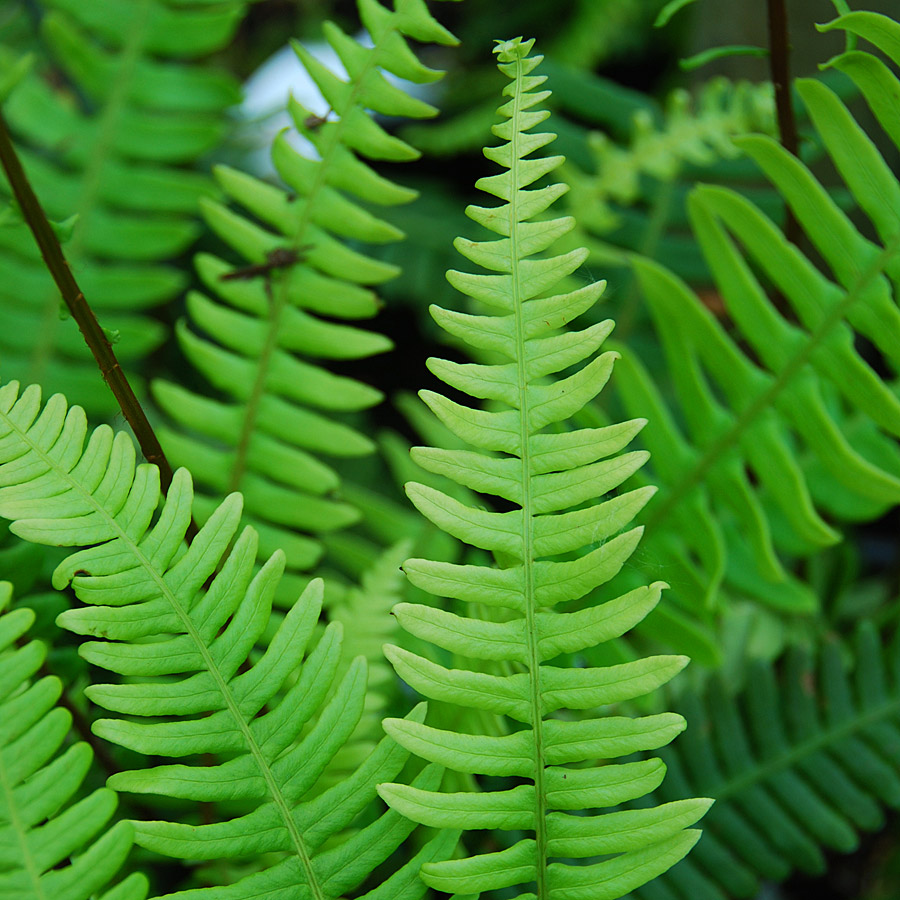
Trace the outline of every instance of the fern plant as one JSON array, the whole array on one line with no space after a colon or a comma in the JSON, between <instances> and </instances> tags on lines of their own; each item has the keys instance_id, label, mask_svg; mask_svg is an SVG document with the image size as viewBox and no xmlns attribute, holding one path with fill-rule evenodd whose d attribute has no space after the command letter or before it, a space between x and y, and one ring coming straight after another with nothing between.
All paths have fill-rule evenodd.
<instances>
[{"instance_id":1,"label":"fern plant","mask_svg":"<svg viewBox=\"0 0 900 900\"><path fill-rule=\"evenodd\" d=\"M641 561L650 572L664 571L673 588L673 610L711 623L724 597L745 596L781 613L810 615L819 602L790 562L840 541L840 523L874 520L900 501L900 400L878 369L896 369L900 319L896 299L898 240L897 212L898 182L873 142L830 88L814 79L800 79L796 87L818 136L867 224L858 227L807 167L769 138L755 135L736 139L737 146L761 168L796 216L810 244L809 252L786 241L778 227L757 206L734 190L713 186L697 186L687 199L691 222L724 309L717 317L686 283L654 261L634 256L633 266L664 355L651 371L631 357L622 364L616 386L625 411L646 415L651 423L641 436L654 458L652 479L660 485L660 497L646 518L649 536ZM895 145L899 138L888 98L897 90L897 76L877 57L856 49L828 63L850 76ZM852 13L828 25L867 38L898 63L898 23L874 13ZM654 638L672 636L664 615L642 627ZM606 413L596 409L587 421L603 421ZM825 271L811 256L821 256Z\"/></svg>"},{"instance_id":2,"label":"fern plant","mask_svg":"<svg viewBox=\"0 0 900 900\"><path fill-rule=\"evenodd\" d=\"M870 626L861 631L854 679L847 677L848 648L826 645L818 681L799 652L777 666L752 667L740 697L701 671L660 700L647 695L685 665L685 656L647 656L662 643L743 676L747 666L730 642L734 601L754 597L815 648L826 636L817 553L853 522L870 522L896 502L900 479L896 288L898 181L827 81L800 81L797 94L847 190L828 190L767 137L730 138L765 106L709 107L709 148L757 160L807 233L799 248L786 242L761 205L720 186L694 190L687 207L722 308L654 261L630 259L655 324L634 320L647 371L628 353L616 365L615 390L595 399L612 372L611 322L595 318L602 285L583 284L571 220L549 212L566 188L542 181L561 161L533 155L555 137L534 132L547 113L530 41L505 41L496 48L509 83L491 158L503 171L478 183L501 204L468 208L492 239L455 242L465 258L488 273L450 272L449 283L468 297L463 311L433 308L434 319L475 361L429 360L431 373L484 408L424 391L440 426L425 422L413 459L425 470L407 490L429 525L367 485L340 484L341 458L370 451L377 389L324 368L388 349L387 339L351 324L379 307L372 287L396 270L368 246L400 237L390 206L413 196L387 179L394 163L416 153L370 113L425 116L431 109L390 84L382 71L433 80L408 40L452 42L419 0L359 0L373 48L328 24L325 31L349 73L346 82L297 49L333 109L321 118L294 102L294 120L321 158L305 159L279 138L274 152L286 191L222 166L216 173L227 202L203 201L207 223L238 258L197 257L204 289L190 294L178 341L208 387L192 393L172 371L154 389L174 425L165 435L174 457L194 468L202 498L183 469L162 499L154 467L137 465L130 439L104 426L89 434L85 412L36 388L0 387L0 514L23 540L57 548L54 585L80 599L58 622L84 641L71 706L81 706L80 678L108 671L85 695L104 712L94 729L120 771L97 793L85 746L66 741L53 678L30 683L44 651L21 640L30 612L0 616L0 896L126 900L146 893L140 874L109 887L135 835L142 865L168 855L156 891L184 898L418 899L431 889L484 900L711 900L758 896L761 882L823 869L825 851L850 849L900 801L896 667ZM229 82L177 58L224 39L244 7L236 2L47 0L41 38L61 63L25 78L10 107L33 177L63 219L80 176L126 169L142 185L167 185L153 203L175 203L171 165L144 164L155 151L117 126L144 120L163 82L206 96ZM597 183L631 203L638 171L669 178L698 122L680 108L668 125L641 132L630 154L607 153ZM872 54L850 49L830 64L848 74L898 148L897 76ZM109 261L85 237L125 202L120 195L85 204L72 246L89 293ZM84 159L96 131L72 145L52 141L61 120L24 101L46 96L106 125L97 162ZM0 233L0 266L27 305L37 285L36 259L11 228ZM900 26L885 17L852 12L826 27L867 39L900 63ZM161 285L162 231L146 243L154 258L113 264L142 290ZM35 583L43 560L0 546L3 575ZM344 591L311 576L325 551L362 581ZM394 471L413 468L401 437L380 442ZM34 597L44 638L65 598ZM402 681L434 702L404 717ZM703 842L685 859L710 800L683 799L697 793L716 800ZM188 238L186 203L160 226ZM100 836L115 806L114 789L131 817ZM209 183L190 174L176 183L209 197ZM366 537L337 533L365 513ZM195 539L185 538L192 509L204 525ZM0 71L0 98L22 72ZM403 537L417 541L413 551L380 547ZM184 128L217 122L222 104ZM28 342L6 322L0 340ZM601 8L580 3L582 22ZM674 602L659 603L665 577Z\"/></svg>"},{"instance_id":3,"label":"fern plant","mask_svg":"<svg viewBox=\"0 0 900 900\"><path fill-rule=\"evenodd\" d=\"M32 681L46 657L46 646L39 641L23 642L35 615L25 606L6 612L13 591L7 581L0 585L0 895L9 900L39 900L48 896L64 900L145 900L148 882L136 872L102 893L125 861L133 842L133 827L122 820L100 834L116 809L117 799L112 789L100 788L72 803L90 767L93 752L85 742L74 743L62 750L72 722L69 712L55 705L62 690L58 679L48 675Z\"/></svg>"},{"instance_id":4,"label":"fern plant","mask_svg":"<svg viewBox=\"0 0 900 900\"><path fill-rule=\"evenodd\" d=\"M419 63L407 40L453 44L456 39L431 16L423 0L399 0L391 11L376 0L360 0L358 12L374 43L367 48L329 21L324 34L349 74L345 82L296 42L293 47L336 118L324 122L292 98L289 107L296 130L313 144L317 159L294 150L283 133L273 142L272 160L290 192L220 165L215 173L226 195L245 209L243 215L212 199L202 204L208 226L251 265L250 273L206 253L197 258L198 272L215 299L196 291L187 295L188 318L178 325L179 342L188 360L226 400L213 399L162 379L152 386L156 401L179 427L162 431L162 442L176 464L191 465L205 491L196 498L198 518L205 519L221 496L238 489L244 493L248 520L258 531L264 556L280 547L286 554L288 570L280 602L291 603L323 551L315 535L340 529L359 519L358 511L338 497L340 480L333 466L320 457L351 458L373 452L373 442L338 416L363 410L380 401L381 393L372 386L329 372L319 361L363 359L391 348L387 337L343 323L374 316L381 304L371 287L393 277L398 270L351 247L351 242L383 243L398 240L403 234L371 210L411 201L416 193L389 180L371 168L372 161L409 161L419 152L384 129L374 116L424 117L438 110L388 81L384 72L421 84L432 82L443 74Z\"/></svg>"},{"instance_id":5,"label":"fern plant","mask_svg":"<svg viewBox=\"0 0 900 900\"><path fill-rule=\"evenodd\" d=\"M335 686L335 673L340 661L340 625L333 622L303 660L321 610L322 580L313 580L284 618L261 658L240 671L267 623L285 557L279 551L255 572L258 538L250 527L240 531L241 497L232 494L215 510L188 548L183 545L193 500L190 474L179 469L159 514L159 474L155 466L136 464L131 438L101 425L88 438L85 413L56 394L43 408L35 385L20 393L14 381L0 388L0 512L19 536L39 543L88 546L64 559L53 576L57 589L70 583L86 606L64 612L58 622L72 631L100 639L83 644L80 652L93 664L126 677L123 683L90 686L91 701L126 718L102 719L93 724L98 736L147 756L177 759L211 753L228 757L213 765L189 761L118 773L108 780L114 789L215 803L239 801L245 808L220 822L205 824L158 821L134 822L137 843L154 851L192 861L268 852L271 862L229 887L230 896L252 898L274 895L334 900L366 879L406 838L413 826L390 810L332 847L325 843L352 823L375 796L375 785L398 774L408 754L386 738L351 776L317 796L305 797L358 724L366 690L365 660L357 658ZM420 897L424 888L415 875L422 862L449 855L457 835L443 831L365 896L371 900ZM431 766L414 779L422 788L438 786L440 771ZM216 896L215 887L178 892L179 898ZM301 738L301 731L314 715L316 720ZM421 707L410 716L421 720Z\"/></svg>"},{"instance_id":6,"label":"fern plant","mask_svg":"<svg viewBox=\"0 0 900 900\"><path fill-rule=\"evenodd\" d=\"M897 641L865 621L859 629L852 650L833 640L824 642L817 665L808 652L794 647L778 669L758 661L751 669L746 687L737 695L716 680L704 694L689 693L676 704L693 725L677 746L662 751L670 774L658 795L663 798L700 790L717 801L705 820L704 838L690 858L638 893L649 900L682 898L755 897L762 881L783 881L794 868L813 874L825 873L827 851L851 852L859 846L859 831L880 828L885 820L884 807L900 807L900 693L896 675Z\"/></svg>"},{"instance_id":7,"label":"fern plant","mask_svg":"<svg viewBox=\"0 0 900 900\"><path fill-rule=\"evenodd\" d=\"M118 336L118 354L130 373L140 369L140 361L164 340L166 330L146 311L174 299L185 286L184 274L166 263L184 251L197 236L196 209L198 199L214 192L208 177L192 169L192 164L222 140L225 110L240 98L234 78L223 71L197 61L229 41L246 5L238 0L192 7L155 0L99 0L87 4L68 0L48 0L40 4L38 63L5 104L4 113L16 135L28 174L51 217L63 220L75 215L66 252L103 325ZM117 408L73 322L62 320L58 295L27 230L0 228L0 347L5 376L40 382L51 391L62 390L93 413L112 415ZM15 60L15 50L0 46L0 71Z\"/></svg>"},{"instance_id":8,"label":"fern plant","mask_svg":"<svg viewBox=\"0 0 900 900\"><path fill-rule=\"evenodd\" d=\"M532 221L564 191L562 184L524 190L561 163L560 157L527 158L555 135L530 131L549 114L536 108L548 93L536 90L546 79L532 74L542 58L529 56L534 42L516 38L496 46L500 70L510 79L501 113L507 120L493 130L505 143L484 152L505 171L479 181L478 187L506 202L495 208L468 206L467 215L502 237L485 243L458 239L455 246L469 260L499 274L447 273L453 286L500 315L483 316L431 308L437 322L475 347L496 351L506 362L495 365L459 364L432 358L428 367L447 384L470 395L502 404L502 409L476 410L429 391L422 397L449 428L478 450L416 449L416 462L479 492L501 497L515 506L509 513L473 508L415 482L407 486L409 497L425 516L460 539L500 557L499 569L412 559L403 566L412 583L441 596L484 605L496 614L483 620L422 605L401 604L393 611L405 629L455 655L491 662L488 671L446 667L395 646L385 650L402 679L430 697L507 716L515 725L503 736L458 733L407 720L387 719L384 729L407 749L458 772L515 778L521 783L507 789L449 793L403 784L381 785L379 793L392 807L417 822L446 828L497 829L504 849L422 866L422 877L432 888L474 894L516 886L519 898L616 898L654 877L687 853L699 834L688 829L707 809L707 800L685 800L645 811L583 816L581 812L643 795L663 777L658 761L584 767L595 758L614 758L667 744L683 727L683 720L670 714L572 719L554 713L614 705L644 694L673 676L687 660L662 656L606 669L546 664L627 631L654 607L664 586L659 583L601 603L573 609L589 590L610 580L635 548L641 530L622 531L653 491L628 492L602 503L585 503L620 485L646 458L641 452L615 456L643 424L634 420L602 430L551 431L596 394L609 377L615 354L603 354L563 380L547 377L592 356L612 329L609 321L573 333L558 330L591 307L603 290L602 282L561 295L543 296L584 261L585 251L532 260L572 226L571 218ZM553 859L611 857L588 865L566 865ZM558 558L600 541L601 546L570 559Z\"/></svg>"}]
</instances>

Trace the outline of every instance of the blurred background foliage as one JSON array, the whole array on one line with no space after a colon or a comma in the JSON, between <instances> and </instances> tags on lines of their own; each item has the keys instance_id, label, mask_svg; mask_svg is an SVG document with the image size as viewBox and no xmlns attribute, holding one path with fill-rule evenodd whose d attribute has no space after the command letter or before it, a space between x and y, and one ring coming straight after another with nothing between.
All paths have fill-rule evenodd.
<instances>
[{"instance_id":1,"label":"blurred background foliage","mask_svg":"<svg viewBox=\"0 0 900 900\"><path fill-rule=\"evenodd\" d=\"M327 572L348 585L374 569L386 546L404 540L446 542L405 503L399 484L415 475L405 452L410 444L448 440L413 397L416 389L438 387L423 363L431 355L463 359L454 347L445 345L428 313L428 304L459 304L443 273L460 262L451 242L457 235L476 236L462 210L477 198L472 184L489 170L480 148L491 142L500 79L488 50L495 38L536 37L552 89L553 129L560 135L552 151L566 155L565 178L571 189L563 204L579 223L569 241L592 251L580 279L608 279L600 315L616 319L615 339L637 356L663 390L668 389L666 365L628 257L634 252L654 258L687 281L730 334L736 334L689 228L685 200L695 181L731 186L779 222L784 222L782 200L731 139L747 132L777 135L767 59L729 54L686 72L679 63L711 48L734 44L766 46L765 5L761 0L700 0L677 13L664 28L653 28L663 0L466 0L440 7L441 21L461 40L459 48L428 47L422 60L448 74L426 97L442 111L434 120L385 124L423 153L416 162L383 166L386 175L420 191L417 201L384 214L407 238L367 252L402 268L401 275L379 289L385 305L370 327L390 337L397 349L369 359L334 363L332 370L379 387L388 400L353 422L378 442L381 454L342 465L344 498L364 513L360 525L325 537ZM845 541L793 560L781 599L768 603L758 586L727 586L729 602L695 617L706 598L687 597L671 627L700 665L696 684L716 668L733 691L746 687L753 663L778 661L790 644L811 648L845 636L864 617L887 636L897 625L900 564L897 511L878 509L861 521L843 525ZM301 69L271 65L291 36L322 53L321 24L331 18L350 34L359 33L359 17L354 0L258 0L250 5L232 40L215 51L214 62L245 84L248 100L228 117L224 141L200 152L190 164L201 172L222 161L275 181L265 150L279 126L277 97L310 91ZM829 856L827 875L762 884L759 900L888 900L900 896L900 824L891 812L886 830L864 839L854 854ZM817 33L813 25L835 16L830 0L788 0L793 75L819 77L817 65L842 49L842 36ZM161 339L185 313L182 299L149 309L147 352L137 372L144 380L162 376L193 388L200 382L171 341ZM39 0L0 0L0 43L17 53L46 51L38 24L45 12ZM15 543L0 552L8 570L18 572L17 592L38 591L53 562ZM851 203L801 112L801 156L846 209ZM828 72L824 76L866 128L873 121L848 80ZM53 594L30 594L45 632L59 605ZM178 287L196 280L186 244L173 266ZM597 419L622 417L621 401L607 391ZM198 231L193 251L229 252L206 231ZM57 670L78 672L70 647L54 650ZM896 0L866 3L866 7L897 15ZM897 172L897 151L887 140L879 148ZM670 571L652 571L652 543L645 555L651 575L669 580ZM430 549L431 558L452 557L459 548Z\"/></svg>"}]
</instances>

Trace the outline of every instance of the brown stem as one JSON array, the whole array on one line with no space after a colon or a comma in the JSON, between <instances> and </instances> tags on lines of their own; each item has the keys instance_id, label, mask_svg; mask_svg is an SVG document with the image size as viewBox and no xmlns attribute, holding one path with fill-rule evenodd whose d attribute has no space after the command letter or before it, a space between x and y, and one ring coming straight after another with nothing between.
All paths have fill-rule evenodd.
<instances>
[{"instance_id":1,"label":"brown stem","mask_svg":"<svg viewBox=\"0 0 900 900\"><path fill-rule=\"evenodd\" d=\"M159 469L161 486L164 493L168 492L172 479L172 470L155 434L118 361L106 335L76 282L57 238L28 180L14 147L4 117L0 111L0 160L23 215L35 238L47 267L96 361L103 377L114 395L126 419L138 441L145 459ZM192 518L188 533L191 538L196 534L197 528Z\"/></svg>"},{"instance_id":2,"label":"brown stem","mask_svg":"<svg viewBox=\"0 0 900 900\"><path fill-rule=\"evenodd\" d=\"M769 52L771 79L773 83L777 120L781 144L791 154L798 156L798 135L791 95L791 84L789 60L790 48L788 24L785 0L767 0L768 14ZM786 238L797 246L800 242L802 233L799 223L790 208L786 206L785 233Z\"/></svg>"}]
</instances>

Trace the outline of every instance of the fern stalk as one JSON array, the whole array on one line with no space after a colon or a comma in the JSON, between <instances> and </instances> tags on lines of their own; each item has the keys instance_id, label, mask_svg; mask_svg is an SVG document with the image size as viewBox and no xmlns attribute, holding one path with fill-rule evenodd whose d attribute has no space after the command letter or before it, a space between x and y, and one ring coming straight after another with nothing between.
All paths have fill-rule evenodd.
<instances>
[{"instance_id":1,"label":"fern stalk","mask_svg":"<svg viewBox=\"0 0 900 900\"><path fill-rule=\"evenodd\" d=\"M0 112L0 160L23 215L40 249L48 269L98 364L102 376L115 396L125 418L135 434L146 460L159 468L163 491L167 491L172 479L172 469L148 419L117 359L111 344L74 277L57 238L29 182L13 145L4 117Z\"/></svg>"},{"instance_id":2,"label":"fern stalk","mask_svg":"<svg viewBox=\"0 0 900 900\"><path fill-rule=\"evenodd\" d=\"M767 0L769 45L769 57L771 78L774 89L775 106L781 144L790 153L797 157L799 147L796 121L792 100L790 68L790 40L786 4L785 0ZM789 207L785 211L785 236L791 243L798 244L802 236L800 224Z\"/></svg>"},{"instance_id":3,"label":"fern stalk","mask_svg":"<svg viewBox=\"0 0 900 900\"><path fill-rule=\"evenodd\" d=\"M516 345L520 350L516 355L517 392L520 423L522 518L526 524L523 533L524 596L531 708L530 720L533 724L535 755L533 777L536 801L536 855L539 860L548 859L546 818L548 811L544 777L543 714L541 703L541 658L538 652L537 604L535 594L534 564L535 557L533 525L535 512L532 500L531 483L532 463L530 451L530 394L525 355L526 334L521 290L519 280L519 259L527 255L519 251L519 191L514 189L507 204L508 262L512 280L511 291L514 298L515 333ZM534 66L534 61L514 52L512 66L507 61L505 73L514 79L516 85L510 117L513 123L519 123L522 112L534 102L523 103L526 75ZM532 180L521 170L521 158L528 154L530 148L520 147L521 133L518 127L513 127L510 142L510 182L514 187ZM549 895L545 865L539 865L537 872L537 896L542 900Z\"/></svg>"}]
</instances>

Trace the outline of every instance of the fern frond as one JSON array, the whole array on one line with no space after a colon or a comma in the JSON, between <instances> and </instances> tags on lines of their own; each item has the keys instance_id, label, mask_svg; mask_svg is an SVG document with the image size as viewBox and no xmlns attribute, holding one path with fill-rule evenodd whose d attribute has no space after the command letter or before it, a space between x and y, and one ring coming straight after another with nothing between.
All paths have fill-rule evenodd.
<instances>
[{"instance_id":1,"label":"fern frond","mask_svg":"<svg viewBox=\"0 0 900 900\"><path fill-rule=\"evenodd\" d=\"M197 259L198 272L212 296L195 292L188 296L188 319L178 324L179 343L190 362L226 399L216 401L166 381L154 384L154 397L178 426L161 433L164 448L176 464L190 465L205 491L198 499L198 516L205 519L215 504L211 497L242 490L249 522L258 530L264 554L284 548L288 570L283 595L287 603L309 578L298 574L309 570L323 552L313 534L334 531L359 520L359 511L337 497L339 478L326 459L366 455L374 449L372 441L338 416L368 408L381 400L381 392L356 380L330 373L319 361L364 358L391 349L387 337L340 322L374 316L380 305L371 287L395 276L397 269L349 246L351 242L381 243L399 240L403 233L370 210L410 201L416 194L373 171L371 160L411 161L418 151L383 129L373 114L409 117L432 116L437 110L386 81L384 71L420 84L433 81L443 74L418 63L407 39L453 44L456 40L431 17L423 0L398 0L392 12L375 0L360 0L358 11L375 44L365 47L332 23L325 24L325 35L350 75L346 82L319 63L300 43L293 44L299 59L330 105L335 120L321 121L292 99L289 106L296 129L314 145L317 159L302 156L282 133L272 147L273 163L292 194L224 166L215 171L225 195L244 209L240 212L213 200L204 202L204 215L210 228L251 265L264 265L274 252L285 260L271 271L243 277L230 264L206 254Z\"/></svg>"},{"instance_id":2,"label":"fern frond","mask_svg":"<svg viewBox=\"0 0 900 900\"><path fill-rule=\"evenodd\" d=\"M571 188L565 204L580 226L600 235L609 233L622 224L621 209L633 206L642 193L640 180L643 175L664 182L673 181L681 170L688 166L706 167L720 159L732 159L740 154L733 139L749 132L775 133L774 110L771 84L734 83L724 78L714 78L704 84L693 98L686 90L675 90L670 95L660 123L655 122L649 112L642 110L634 114L628 146L619 146L601 132L592 132L589 141L594 171L589 175L572 166L567 166L564 175Z\"/></svg>"},{"instance_id":3,"label":"fern frond","mask_svg":"<svg viewBox=\"0 0 900 900\"><path fill-rule=\"evenodd\" d=\"M633 360L624 361L617 384L626 408L652 418L642 437L654 458L652 478L660 483L660 497L647 518L646 563L663 569L683 610L704 615L714 608L719 587L789 613L812 613L818 601L784 563L839 541L841 523L872 520L900 502L900 401L891 380L900 364L900 313L896 301L900 264L900 183L870 139L829 86L804 78L796 86L825 150L867 222L858 228L806 166L766 136L747 136L736 141L782 195L814 248L816 260L786 240L777 226L751 201L726 187L700 186L688 197L689 216L730 324L719 320L684 282L656 263L636 258L634 267L665 355L665 378L675 390L657 388L658 372L649 373ZM888 66L870 54L854 51L831 62L851 76L889 135L900 146L900 137L890 107L900 83ZM900 26L883 16L838 19L835 28L871 21L895 37ZM778 308L770 296L770 287L783 299Z\"/></svg>"},{"instance_id":4,"label":"fern frond","mask_svg":"<svg viewBox=\"0 0 900 900\"><path fill-rule=\"evenodd\" d=\"M384 551L363 573L359 584L348 588L344 595L327 609L329 621L340 623L343 635L342 658L338 667L338 678L358 657L366 660L368 674L366 695L362 713L356 728L339 755L335 757L323 781L345 777L357 767L383 735L381 723L389 704L394 705L397 698L397 680L382 651L384 643L398 638L399 626L391 614L392 607L402 599L402 572L399 565L409 555L410 541L405 541Z\"/></svg>"},{"instance_id":5,"label":"fern frond","mask_svg":"<svg viewBox=\"0 0 900 900\"><path fill-rule=\"evenodd\" d=\"M618 487L646 458L641 452L616 455L642 426L640 421L563 433L549 427L565 421L603 388L617 354L594 356L613 326L609 320L572 333L559 330L593 305L604 287L594 283L569 293L545 296L584 261L585 250L544 258L537 256L573 226L570 218L533 221L566 189L560 184L525 190L560 164L561 157L530 157L555 136L531 131L549 115L537 108L548 92L536 90L546 79L531 74L542 58L528 56L534 42L517 38L496 47L510 100L499 109L506 120L493 130L505 143L484 153L504 169L476 186L506 202L494 208L470 206L466 214L501 237L482 243L457 238L456 247L466 258L496 274L447 273L452 285L498 314L485 316L431 308L437 323L477 348L488 346L508 362L488 366L429 359L429 368L452 388L498 404L481 411L429 391L421 394L438 418L476 450L414 449L414 458L424 468L513 505L507 513L474 508L438 490L413 482L406 487L410 499L427 518L456 537L505 560L503 569L411 559L404 567L412 583L437 595L492 608L499 614L486 621L422 605L400 604L394 613L407 631L463 657L504 663L510 675L446 667L395 646L385 650L401 678L427 696L509 717L513 730L500 736L449 731L406 720L386 719L385 730L414 753L458 772L517 778L519 785L500 791L443 793L397 784L378 788L389 805L418 822L443 827L498 830L501 850L423 866L422 879L439 890L464 894L516 887L522 900L611 900L650 880L686 854L700 833L685 828L703 816L707 800L687 800L635 813L581 814L648 793L664 775L659 761L580 767L666 744L685 727L682 718L666 713L636 718L614 715L573 719L559 712L610 706L641 696L668 680L688 662L684 657L657 657L609 668L568 668L553 661L624 633L656 606L663 584L657 583L601 604L583 606L585 594L614 577L637 544L641 529L623 530L653 492L639 489L596 504L594 499ZM584 367L560 380L548 377L586 360ZM570 866L559 859L590 860Z\"/></svg>"},{"instance_id":6,"label":"fern frond","mask_svg":"<svg viewBox=\"0 0 900 900\"><path fill-rule=\"evenodd\" d=\"M165 338L162 325L145 315L145 310L171 300L183 286L183 275L161 263L186 250L198 232L195 218L198 199L214 192L208 178L189 168L198 157L216 145L224 132L224 109L240 99L236 83L228 74L192 60L222 47L237 25L245 4L234 0L205 8L182 8L157 0L98 0L90 3L50 0L42 5L40 32L43 60L11 96L4 109L31 182L51 218L78 217L65 252L103 326L119 334L117 355L131 369ZM0 229L0 342L5 376L42 383L49 391L63 390L89 410L109 416L117 409L74 322L60 320L58 291L43 266L39 253L27 231ZM7 51L0 47L0 70L9 62Z\"/></svg>"},{"instance_id":7,"label":"fern frond","mask_svg":"<svg viewBox=\"0 0 900 900\"><path fill-rule=\"evenodd\" d=\"M322 597L322 581L314 580L284 618L259 660L240 671L267 624L285 557L278 552L256 571L258 537L250 527L240 531L241 496L231 494L213 513L188 548L183 545L193 500L190 474L180 469L160 510L159 470L146 464L135 466L135 449L128 436L101 425L88 437L85 413L57 394L41 409L39 388L32 386L19 395L15 382L0 387L0 515L12 520L11 530L27 540L64 546L91 545L67 557L53 573L57 589L70 584L87 606L66 611L57 620L70 631L99 638L80 647L87 661L131 679L119 684L94 684L86 691L94 703L128 718L102 719L93 724L96 734L146 756L181 759L199 754L225 754L228 760L215 765L187 761L113 775L111 788L209 802L240 801L250 810L214 824L134 822L137 843L161 853L193 860L273 852L275 863L229 887L229 897L283 897L333 900L363 881L408 835L412 826L391 810L333 847L324 843L347 827L375 796L375 783L396 776L408 754L386 738L348 779L311 799L303 799L359 722L366 688L365 660L355 659L337 685L334 677L341 658L341 627L334 622L303 660L318 619ZM423 858L440 858L451 851L456 836L446 833L424 846ZM416 860L399 869L396 878L410 880L401 897L421 896L409 874ZM416 779L422 788L437 786L441 773L430 767ZM207 897L214 888L180 892L180 898ZM411 714L413 722L424 716L421 708Z\"/></svg>"},{"instance_id":8,"label":"fern frond","mask_svg":"<svg viewBox=\"0 0 900 900\"><path fill-rule=\"evenodd\" d=\"M39 641L21 642L35 617L31 610L23 607L4 613L13 593L9 582L0 582L0 895L6 900L90 900L143 900L147 890L146 878L136 872L102 895L98 893L110 882L126 859L133 842L132 824L120 821L101 834L115 810L118 798L110 788L100 788L72 803L91 765L92 751L86 743L73 743L60 752L71 725L71 715L56 704L62 689L58 679L50 675L31 681L46 657L46 647Z\"/></svg>"},{"instance_id":9,"label":"fern frond","mask_svg":"<svg viewBox=\"0 0 900 900\"><path fill-rule=\"evenodd\" d=\"M824 643L817 666L805 651L792 649L777 674L769 664L756 663L748 674L747 686L737 696L715 680L704 695L690 694L677 704L693 726L678 746L662 751L670 776L658 793L660 799L698 790L717 800L705 821L704 838L689 860L679 864L652 886L637 893L648 900L660 897L697 900L723 896L756 897L761 881L782 881L796 868L812 874L824 872L826 851L852 852L859 844L859 831L877 830L884 822L884 807L900 808L900 683L897 678L898 642L883 639L871 624L865 622L857 632L854 652L834 641ZM851 671L847 660L856 658Z\"/></svg>"}]
</instances>

